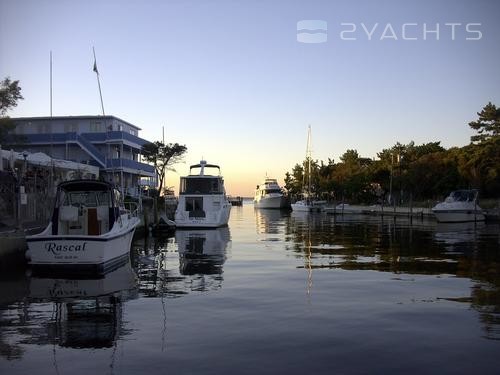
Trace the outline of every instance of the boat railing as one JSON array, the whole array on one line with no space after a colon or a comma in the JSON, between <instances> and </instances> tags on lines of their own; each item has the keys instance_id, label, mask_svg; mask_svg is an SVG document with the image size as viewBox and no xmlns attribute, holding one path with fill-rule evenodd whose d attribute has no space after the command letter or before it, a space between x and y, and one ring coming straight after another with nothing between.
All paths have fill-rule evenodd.
<instances>
[{"instance_id":1,"label":"boat railing","mask_svg":"<svg viewBox=\"0 0 500 375\"><path fill-rule=\"evenodd\" d=\"M134 202L125 202L124 205L128 213L129 218L134 217L138 217L139 215L139 207L138 203Z\"/></svg>"}]
</instances>

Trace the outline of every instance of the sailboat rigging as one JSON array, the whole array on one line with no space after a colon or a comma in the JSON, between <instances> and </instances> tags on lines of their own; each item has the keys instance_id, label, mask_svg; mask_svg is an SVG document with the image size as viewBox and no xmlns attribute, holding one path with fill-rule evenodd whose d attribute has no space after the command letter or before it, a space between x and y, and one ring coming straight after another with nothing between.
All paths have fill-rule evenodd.
<instances>
[{"instance_id":1,"label":"sailboat rigging","mask_svg":"<svg viewBox=\"0 0 500 375\"><path fill-rule=\"evenodd\" d=\"M303 174L303 194L302 192L303 199L295 202L291 206L293 211L311 212L312 211L320 211L326 206L326 201L315 200L312 198L311 163L312 158L311 145L311 127L309 124L308 128L308 132L306 152L307 172Z\"/></svg>"}]
</instances>

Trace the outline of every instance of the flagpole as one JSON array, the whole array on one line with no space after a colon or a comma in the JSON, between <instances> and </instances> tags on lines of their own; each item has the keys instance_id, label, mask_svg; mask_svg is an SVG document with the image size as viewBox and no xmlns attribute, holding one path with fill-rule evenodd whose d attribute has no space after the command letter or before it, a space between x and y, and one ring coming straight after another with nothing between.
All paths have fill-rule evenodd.
<instances>
[{"instance_id":1,"label":"flagpole","mask_svg":"<svg viewBox=\"0 0 500 375\"><path fill-rule=\"evenodd\" d=\"M52 111L52 51L50 51L50 116L51 118L53 114Z\"/></svg>"},{"instance_id":2,"label":"flagpole","mask_svg":"<svg viewBox=\"0 0 500 375\"><path fill-rule=\"evenodd\" d=\"M93 70L96 72L98 85L100 97L102 112L103 116L105 116L105 113L103 103L101 88L100 82L98 69L97 68L96 61L95 48L93 47L94 62L94 66Z\"/></svg>"}]
</instances>

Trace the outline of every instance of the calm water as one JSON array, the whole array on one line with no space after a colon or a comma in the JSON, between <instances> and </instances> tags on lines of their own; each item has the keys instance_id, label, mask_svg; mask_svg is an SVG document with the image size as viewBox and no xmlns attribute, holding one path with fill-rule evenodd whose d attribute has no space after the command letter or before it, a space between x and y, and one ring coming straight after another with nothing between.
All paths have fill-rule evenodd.
<instances>
[{"instance_id":1,"label":"calm water","mask_svg":"<svg viewBox=\"0 0 500 375\"><path fill-rule=\"evenodd\" d=\"M500 235L499 224L438 225L433 221L414 221L348 216L342 218L319 214L303 214L266 210L255 211L252 205L233 207L229 227L210 231L178 231L173 238L136 240L133 245L131 263L97 280L59 279L27 275L23 269L2 275L0 281L0 374L267 374L432 373L447 374L498 373L500 366Z\"/></svg>"}]
</instances>

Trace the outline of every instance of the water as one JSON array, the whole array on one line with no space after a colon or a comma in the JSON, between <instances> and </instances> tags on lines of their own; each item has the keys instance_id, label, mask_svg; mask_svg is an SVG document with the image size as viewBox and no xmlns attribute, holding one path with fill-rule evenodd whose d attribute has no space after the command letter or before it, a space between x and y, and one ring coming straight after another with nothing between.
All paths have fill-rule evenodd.
<instances>
[{"instance_id":1,"label":"water","mask_svg":"<svg viewBox=\"0 0 500 375\"><path fill-rule=\"evenodd\" d=\"M98 280L58 279L25 275L24 269L2 275L0 282L0 374L157 374L291 374L436 373L443 374L498 373L500 362L500 232L498 224L437 224L433 221L350 216L336 217L320 214L300 214L268 210L255 211L251 205L232 208L229 227L208 231L178 231L174 237L160 240L138 239L133 243L132 262Z\"/></svg>"}]
</instances>

